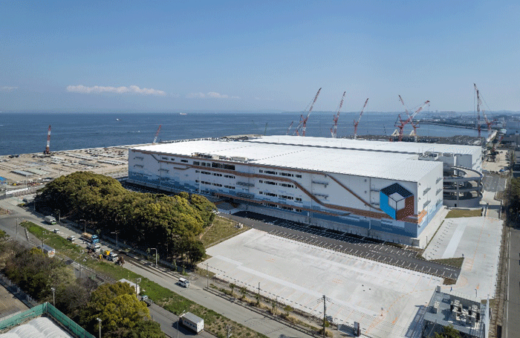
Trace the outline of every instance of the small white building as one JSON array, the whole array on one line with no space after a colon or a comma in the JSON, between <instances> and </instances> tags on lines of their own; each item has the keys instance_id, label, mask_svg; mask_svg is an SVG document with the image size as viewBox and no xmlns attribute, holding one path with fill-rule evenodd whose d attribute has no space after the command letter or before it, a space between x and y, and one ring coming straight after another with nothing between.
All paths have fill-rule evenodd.
<instances>
[{"instance_id":1,"label":"small white building","mask_svg":"<svg viewBox=\"0 0 520 338\"><path fill-rule=\"evenodd\" d=\"M137 295L141 294L140 293L140 289L139 285L128 280L124 279L120 279L118 282L126 283L130 285L136 292Z\"/></svg>"}]
</instances>

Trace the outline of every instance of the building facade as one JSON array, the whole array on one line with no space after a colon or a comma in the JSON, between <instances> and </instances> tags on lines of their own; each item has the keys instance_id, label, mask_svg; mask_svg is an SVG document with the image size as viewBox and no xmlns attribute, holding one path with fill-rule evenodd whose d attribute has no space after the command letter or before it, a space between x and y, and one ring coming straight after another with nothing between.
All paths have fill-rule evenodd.
<instances>
[{"instance_id":1,"label":"building facade","mask_svg":"<svg viewBox=\"0 0 520 338\"><path fill-rule=\"evenodd\" d=\"M419 155L409 152L386 152L323 146L319 143L328 139L292 137L296 141L316 142L307 145L278 142L265 142L269 137L238 141L220 140L197 140L160 144L129 149L129 182L161 189L167 191L185 191L227 198L241 204L242 208L283 218L392 241L416 245L416 239L443 205L443 162L420 160Z\"/></svg>"}]
</instances>

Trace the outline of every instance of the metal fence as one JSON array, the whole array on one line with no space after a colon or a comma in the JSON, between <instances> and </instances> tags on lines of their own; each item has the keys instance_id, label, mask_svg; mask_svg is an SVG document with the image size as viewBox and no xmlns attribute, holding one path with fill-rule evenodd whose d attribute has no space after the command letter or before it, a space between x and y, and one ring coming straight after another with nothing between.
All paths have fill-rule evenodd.
<instances>
[{"instance_id":1,"label":"metal fence","mask_svg":"<svg viewBox=\"0 0 520 338\"><path fill-rule=\"evenodd\" d=\"M96 338L84 329L52 305L48 303L43 303L21 313L16 314L0 322L0 332L19 325L31 319L41 316L46 316L50 317L59 323L77 338Z\"/></svg>"}]
</instances>

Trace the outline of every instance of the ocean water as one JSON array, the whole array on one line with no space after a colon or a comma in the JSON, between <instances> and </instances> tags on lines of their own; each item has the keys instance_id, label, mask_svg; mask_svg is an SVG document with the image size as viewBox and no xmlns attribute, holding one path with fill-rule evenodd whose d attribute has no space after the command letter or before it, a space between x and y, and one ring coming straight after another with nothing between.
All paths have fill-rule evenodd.
<instances>
[{"instance_id":1,"label":"ocean water","mask_svg":"<svg viewBox=\"0 0 520 338\"><path fill-rule=\"evenodd\" d=\"M241 134L250 134L285 135L291 122L294 121L292 132L299 121L300 113L188 113L184 116L177 113L119 113L0 113L0 155L41 152L45 150L48 126L52 124L51 151L98 147L151 143L159 126L162 125L158 140L167 140L212 137ZM390 135L395 129L394 125L397 117L396 113L365 113L358 127L358 135ZM307 124L307 136L330 137L330 130L333 124L332 118L333 113L319 113L311 114ZM476 131L472 130L428 125L421 125L417 133L422 136L445 136L462 135L477 136ZM353 135L353 121L358 115L354 113L342 113L338 123L338 137ZM412 127L408 124L405 129L406 134L411 133Z\"/></svg>"}]
</instances>

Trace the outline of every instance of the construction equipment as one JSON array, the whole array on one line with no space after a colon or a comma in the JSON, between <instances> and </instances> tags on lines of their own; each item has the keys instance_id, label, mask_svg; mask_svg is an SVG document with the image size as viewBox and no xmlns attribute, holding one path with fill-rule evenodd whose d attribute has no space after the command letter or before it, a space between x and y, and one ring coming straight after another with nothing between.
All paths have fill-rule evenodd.
<instances>
[{"instance_id":1,"label":"construction equipment","mask_svg":"<svg viewBox=\"0 0 520 338\"><path fill-rule=\"evenodd\" d=\"M306 132L306 125L311 113L313 109L313 107L320 93L322 88L319 88L318 92L316 94L314 99L311 104L308 112L306 117L304 119L303 114L300 117L300 122L296 129L296 135L299 135L300 133L300 129L302 132L302 136L305 136Z\"/></svg>"},{"instance_id":2,"label":"construction equipment","mask_svg":"<svg viewBox=\"0 0 520 338\"><path fill-rule=\"evenodd\" d=\"M474 84L474 88L476 92L477 100L478 123L478 124L477 128L479 132L479 139L480 137L480 111L481 111L486 123L489 136L491 133L491 127L494 122L495 121L489 121L486 114L485 115L485 110L481 108L482 103L480 93L475 83Z\"/></svg>"},{"instance_id":3,"label":"construction equipment","mask_svg":"<svg viewBox=\"0 0 520 338\"><path fill-rule=\"evenodd\" d=\"M45 152L44 150L43 154L48 155L50 155L50 145L51 129L51 125L49 125L48 129L47 142Z\"/></svg>"},{"instance_id":4,"label":"construction equipment","mask_svg":"<svg viewBox=\"0 0 520 338\"><path fill-rule=\"evenodd\" d=\"M419 107L416 111L411 114L409 113L407 109L406 110L408 117L407 119L403 121L400 114L398 116L396 123L395 122L396 131L398 130L399 139L398 140L399 142L402 141L404 128L406 124L410 123L415 117L424 107L430 103L429 99L425 101L423 105ZM400 101L404 104L404 103L400 95L399 96Z\"/></svg>"},{"instance_id":5,"label":"construction equipment","mask_svg":"<svg viewBox=\"0 0 520 338\"><path fill-rule=\"evenodd\" d=\"M333 120L334 124L332 128L331 129L331 134L332 138L336 138L337 136L337 125L340 113L344 100L345 94L346 96L346 91L343 92L342 98L340 102L338 110L336 115L333 116Z\"/></svg>"},{"instance_id":6,"label":"construction equipment","mask_svg":"<svg viewBox=\"0 0 520 338\"><path fill-rule=\"evenodd\" d=\"M410 136L414 136L414 141L417 142L417 128L419 128L419 124L418 123L413 121L413 117L410 121L410 123L412 126L413 130L410 134ZM401 96L399 94L399 99L405 109L405 113L406 113L408 118L410 118L410 113Z\"/></svg>"},{"instance_id":7,"label":"construction equipment","mask_svg":"<svg viewBox=\"0 0 520 338\"><path fill-rule=\"evenodd\" d=\"M354 122L354 139L358 138L357 137L357 131L358 125L360 121L366 107L368 102L369 98L367 98L361 111L357 121L355 119Z\"/></svg>"},{"instance_id":8,"label":"construction equipment","mask_svg":"<svg viewBox=\"0 0 520 338\"><path fill-rule=\"evenodd\" d=\"M481 132L480 117L480 105L481 103L479 90L477 89L476 84L474 84L474 88L476 92L477 100L477 123L478 137L480 140L481 136Z\"/></svg>"},{"instance_id":9,"label":"construction equipment","mask_svg":"<svg viewBox=\"0 0 520 338\"><path fill-rule=\"evenodd\" d=\"M291 129L294 122L295 121L292 121L288 128L287 133L286 131L286 135L289 135Z\"/></svg>"},{"instance_id":10,"label":"construction equipment","mask_svg":"<svg viewBox=\"0 0 520 338\"><path fill-rule=\"evenodd\" d=\"M160 124L154 138L153 143L154 144L156 143L159 133L161 129L162 124L161 126Z\"/></svg>"}]
</instances>

